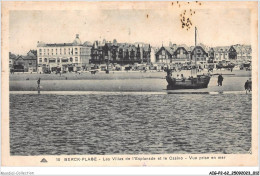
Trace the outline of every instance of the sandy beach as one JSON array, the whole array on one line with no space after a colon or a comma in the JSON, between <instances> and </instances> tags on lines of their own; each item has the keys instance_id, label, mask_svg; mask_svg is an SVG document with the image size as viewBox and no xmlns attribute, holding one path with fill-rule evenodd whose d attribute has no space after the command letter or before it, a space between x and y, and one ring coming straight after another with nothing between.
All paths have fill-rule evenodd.
<instances>
[{"instance_id":1,"label":"sandy beach","mask_svg":"<svg viewBox=\"0 0 260 176\"><path fill-rule=\"evenodd\" d=\"M165 79L166 73L164 72L112 72L109 74L102 72L100 72L94 75L90 73L83 73L79 74L73 73L62 74L61 76L56 74L30 74L22 73L18 74L10 75L10 84L9 91L37 91L37 79L41 77L41 91L102 91L119 92L124 91L159 92L166 91L167 83ZM231 72L226 70L221 70L213 72L208 88L204 89L184 90L174 90L174 92L191 92L212 92L235 91L244 91L244 82L251 77L251 72L245 71L235 71ZM224 78L223 86L219 87L217 85L217 74L221 73ZM175 73L173 74L179 74L179 72Z\"/></svg>"}]
</instances>

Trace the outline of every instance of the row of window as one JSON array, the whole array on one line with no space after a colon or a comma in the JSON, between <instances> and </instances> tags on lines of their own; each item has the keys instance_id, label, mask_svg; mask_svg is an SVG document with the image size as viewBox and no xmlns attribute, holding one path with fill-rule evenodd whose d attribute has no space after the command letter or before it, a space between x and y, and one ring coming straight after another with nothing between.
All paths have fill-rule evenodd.
<instances>
[{"instance_id":1,"label":"row of window","mask_svg":"<svg viewBox=\"0 0 260 176\"><path fill-rule=\"evenodd\" d=\"M58 62L58 63L62 61L63 62L69 62L67 61L73 62L73 58L66 59L62 59L56 58L58 59L52 58L54 59L49 59L49 63L54 63ZM39 63L42 63L43 62L43 58L39 58ZM78 57L75 57L75 62L78 62ZM48 62L48 59L46 58L44 58L44 62Z\"/></svg>"},{"instance_id":2,"label":"row of window","mask_svg":"<svg viewBox=\"0 0 260 176\"><path fill-rule=\"evenodd\" d=\"M226 55L227 57L228 53L224 54L221 53L221 54L216 53L216 56L222 55L220 56L225 55Z\"/></svg>"},{"instance_id":3,"label":"row of window","mask_svg":"<svg viewBox=\"0 0 260 176\"><path fill-rule=\"evenodd\" d=\"M59 52L59 55L62 55L62 49L61 47L58 51L57 47L54 51L54 49L39 49L39 55L46 55L46 51L47 52L47 56L48 54L49 56L51 51L51 55L58 55ZM63 53L64 55L68 54L69 55L73 55L73 53L76 55L78 55L78 48L74 48L74 50L73 52L73 48L68 48L68 51L67 48L63 48ZM80 47L80 51L81 53L81 49Z\"/></svg>"}]
</instances>

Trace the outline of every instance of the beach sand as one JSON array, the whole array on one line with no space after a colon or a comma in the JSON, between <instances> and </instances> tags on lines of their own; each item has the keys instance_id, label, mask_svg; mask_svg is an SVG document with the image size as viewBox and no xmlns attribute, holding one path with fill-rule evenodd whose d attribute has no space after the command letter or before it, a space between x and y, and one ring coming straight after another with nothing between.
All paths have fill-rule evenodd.
<instances>
[{"instance_id":1,"label":"beach sand","mask_svg":"<svg viewBox=\"0 0 260 176\"><path fill-rule=\"evenodd\" d=\"M12 91L37 91L37 80L40 76L41 80L41 91L99 91L122 92L122 91L129 92L166 92L167 81L165 79L166 73L164 72L118 72L107 74L99 72L95 75L91 75L90 73L77 74L73 73L68 73L61 76L54 74L18 74L10 75L9 90ZM217 75L212 75L208 88L202 89L174 90L174 92L212 92L235 91L244 91L244 85L245 81L251 77L251 72L245 71L235 71L231 72L224 71L220 72L224 76L223 86L217 86ZM213 74L217 74L216 72ZM27 80L25 79L30 78Z\"/></svg>"}]
</instances>

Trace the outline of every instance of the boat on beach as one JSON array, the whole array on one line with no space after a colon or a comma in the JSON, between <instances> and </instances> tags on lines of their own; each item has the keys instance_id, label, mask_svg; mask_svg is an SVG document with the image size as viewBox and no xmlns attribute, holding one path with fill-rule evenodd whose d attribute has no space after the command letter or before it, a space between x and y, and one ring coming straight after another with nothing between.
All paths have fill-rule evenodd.
<instances>
[{"instance_id":1,"label":"boat on beach","mask_svg":"<svg viewBox=\"0 0 260 176\"><path fill-rule=\"evenodd\" d=\"M166 78L166 79L168 83L167 88L168 90L179 89L194 89L207 88L210 80L210 76L206 75L197 75L197 77L196 78L190 77L188 79L182 78L178 79L176 78L172 78L172 77L167 75Z\"/></svg>"},{"instance_id":2,"label":"boat on beach","mask_svg":"<svg viewBox=\"0 0 260 176\"><path fill-rule=\"evenodd\" d=\"M182 89L196 89L207 88L211 78L210 74L206 74L200 75L197 74L197 69L198 69L196 61L196 49L195 52L195 67L194 65L195 70L195 74L194 76L190 76L187 78L183 77L183 76L180 78L173 77L172 74L173 70L169 69L165 70L167 71L166 81L168 82L167 89L167 90ZM195 26L195 49L196 47L196 42L197 44L196 37L197 33L197 29ZM193 68L191 71L192 72Z\"/></svg>"}]
</instances>

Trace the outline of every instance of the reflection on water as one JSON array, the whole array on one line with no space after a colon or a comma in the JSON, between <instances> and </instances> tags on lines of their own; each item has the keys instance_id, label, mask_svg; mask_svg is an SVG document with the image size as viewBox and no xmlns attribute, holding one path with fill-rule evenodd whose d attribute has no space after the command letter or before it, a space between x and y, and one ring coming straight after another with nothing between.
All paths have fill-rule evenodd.
<instances>
[{"instance_id":1,"label":"reflection on water","mask_svg":"<svg viewBox=\"0 0 260 176\"><path fill-rule=\"evenodd\" d=\"M123 94L111 95L107 94L101 94L57 95L10 94L10 145L11 155L56 155L65 154L69 155L76 154L142 154L191 153L195 154L208 153L226 153L230 154L241 153L248 153L251 147L251 95L241 94L219 94L215 95L207 94L190 95L186 94Z\"/></svg>"}]
</instances>

